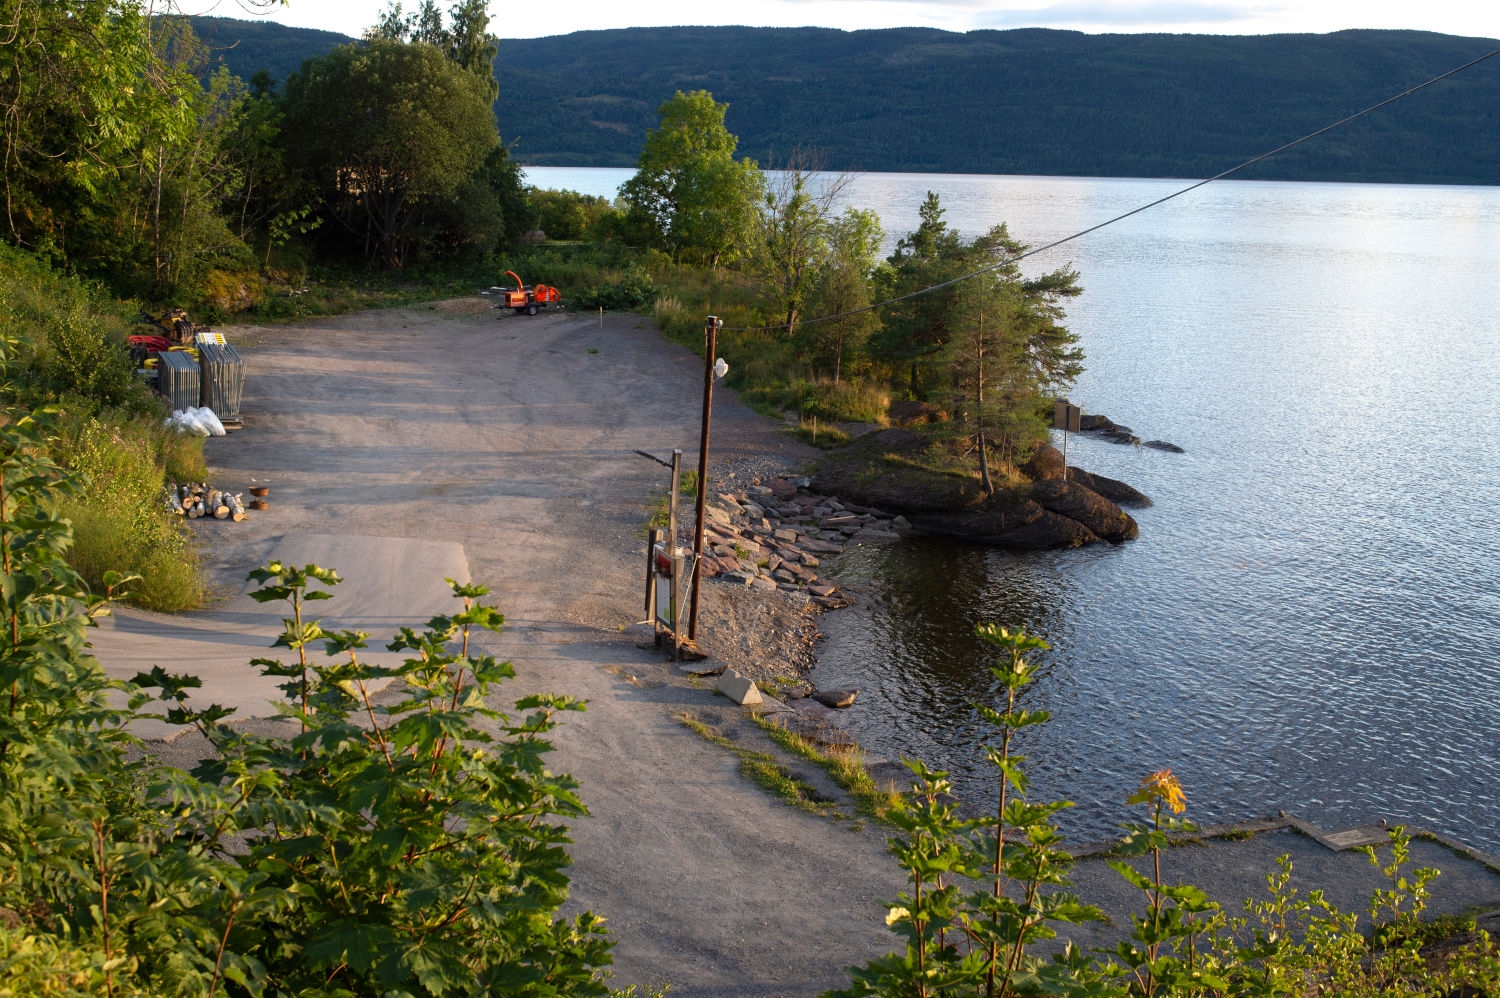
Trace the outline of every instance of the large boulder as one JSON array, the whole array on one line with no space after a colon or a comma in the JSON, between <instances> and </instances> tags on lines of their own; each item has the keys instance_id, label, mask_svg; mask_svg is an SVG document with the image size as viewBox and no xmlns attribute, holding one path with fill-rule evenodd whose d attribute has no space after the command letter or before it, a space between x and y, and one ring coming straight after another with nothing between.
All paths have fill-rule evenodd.
<instances>
[{"instance_id":1,"label":"large boulder","mask_svg":"<svg viewBox=\"0 0 1500 998\"><path fill-rule=\"evenodd\" d=\"M912 513L907 518L913 527L925 533L981 543L991 543L990 539L1009 533L1042 517L1046 511L1037 502L1000 493L966 509Z\"/></svg>"},{"instance_id":2,"label":"large boulder","mask_svg":"<svg viewBox=\"0 0 1500 998\"><path fill-rule=\"evenodd\" d=\"M1117 505L1095 492L1074 481L1051 480L1032 483L1028 497L1048 511L1079 522L1096 536L1107 541L1118 542L1136 538L1139 532L1136 522Z\"/></svg>"},{"instance_id":3,"label":"large boulder","mask_svg":"<svg viewBox=\"0 0 1500 998\"><path fill-rule=\"evenodd\" d=\"M1002 534L980 539L983 543L1006 548L1026 550L1039 550L1057 548L1074 548L1097 542L1101 539L1079 521L1045 510L1036 520Z\"/></svg>"},{"instance_id":4,"label":"large boulder","mask_svg":"<svg viewBox=\"0 0 1500 998\"><path fill-rule=\"evenodd\" d=\"M1042 443L1036 449L1031 456L1020 468L1021 472L1034 481L1060 479L1064 476L1065 464L1062 452L1050 444Z\"/></svg>"},{"instance_id":5,"label":"large boulder","mask_svg":"<svg viewBox=\"0 0 1500 998\"><path fill-rule=\"evenodd\" d=\"M1070 466L1068 470L1068 479L1123 507L1142 508L1151 506L1152 502L1148 497L1131 486L1121 481L1088 472L1082 469Z\"/></svg>"},{"instance_id":6,"label":"large boulder","mask_svg":"<svg viewBox=\"0 0 1500 998\"><path fill-rule=\"evenodd\" d=\"M836 495L846 504L850 502L895 513L960 510L982 500L983 492L976 477L922 468L919 462L927 444L923 437L909 429L890 429L862 436L845 448L828 454L820 461L816 478L817 489L828 495Z\"/></svg>"}]
</instances>

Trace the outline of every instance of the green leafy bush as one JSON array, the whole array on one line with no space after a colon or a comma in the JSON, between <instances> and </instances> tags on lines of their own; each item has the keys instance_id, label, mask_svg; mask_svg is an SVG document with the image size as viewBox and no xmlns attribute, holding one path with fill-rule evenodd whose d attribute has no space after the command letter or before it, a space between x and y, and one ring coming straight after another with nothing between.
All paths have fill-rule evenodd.
<instances>
[{"instance_id":1,"label":"green leafy bush","mask_svg":"<svg viewBox=\"0 0 1500 998\"><path fill-rule=\"evenodd\" d=\"M610 945L596 916L557 917L568 890L565 818L584 814L573 780L544 766L556 712L582 708L565 697L535 696L518 701L516 720L486 706L485 696L513 670L471 646L474 633L502 627L502 615L479 602L484 588L453 585L459 609L397 634L389 647L409 653L400 667L377 667L361 660L366 634L325 631L302 610L340 580L328 569L271 564L255 573L260 601L286 601L289 615L277 644L296 656L289 662L256 660L266 673L287 679L285 714L297 722L291 739L240 732L223 723L229 711L186 702L199 681L154 670L135 686L107 680L84 646L89 617L105 610L63 558L72 538L60 506L78 492L79 481L42 456L50 442L39 420L28 415L0 428L0 547L9 581L0 593L0 685L10 693L0 720L0 909L23 922L0 939L0 958L53 993L169 996L602 995ZM189 774L144 758L125 726L146 701L141 688L157 688L172 721L195 726L217 751ZM392 680L398 695L377 703L371 690ZM130 581L113 573L104 580L111 590Z\"/></svg>"},{"instance_id":2,"label":"green leafy bush","mask_svg":"<svg viewBox=\"0 0 1500 998\"><path fill-rule=\"evenodd\" d=\"M654 304L660 293L659 284L644 270L632 267L623 274L618 281L598 286L592 294L579 296L576 301L579 306L609 310L636 310Z\"/></svg>"},{"instance_id":3,"label":"green leafy bush","mask_svg":"<svg viewBox=\"0 0 1500 998\"><path fill-rule=\"evenodd\" d=\"M150 390L135 378L124 338L134 309L110 300L100 289L56 273L40 261L14 248L0 245L0 337L10 340L10 392L31 405L68 399L83 400L91 407L112 406L139 413L152 409Z\"/></svg>"},{"instance_id":4,"label":"green leafy bush","mask_svg":"<svg viewBox=\"0 0 1500 998\"><path fill-rule=\"evenodd\" d=\"M11 930L0 923L0 998L142 998L144 994L132 987L121 987L106 974L103 953L73 946L53 936L32 934L19 928Z\"/></svg>"}]
</instances>

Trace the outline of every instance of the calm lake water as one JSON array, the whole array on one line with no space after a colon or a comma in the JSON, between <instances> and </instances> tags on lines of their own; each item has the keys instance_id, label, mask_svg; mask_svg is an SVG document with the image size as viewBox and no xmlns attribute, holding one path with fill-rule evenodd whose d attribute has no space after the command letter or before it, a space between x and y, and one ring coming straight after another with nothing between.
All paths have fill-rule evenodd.
<instances>
[{"instance_id":1,"label":"calm lake water","mask_svg":"<svg viewBox=\"0 0 1500 998\"><path fill-rule=\"evenodd\" d=\"M1028 262L1028 273L1073 262L1085 291L1069 311L1089 366L1071 397L1084 408L1186 448L1182 456L1073 437L1070 462L1133 483L1156 501L1137 513L1141 539L1119 547L1024 555L925 541L845 554L840 571L870 585L872 598L823 619L829 640L814 678L821 687L858 686L863 693L843 719L875 755L914 755L953 771L966 795L984 799L990 790L979 746L988 735L967 705L996 699L984 649L967 634L977 621L1027 626L1051 642L1043 678L1028 692L1027 707L1052 710L1054 721L1026 741L1035 797L1075 800L1064 826L1077 838L1102 838L1127 814L1122 800L1146 771L1170 765L1182 778L1195 820L1213 822L1290 811L1330 828L1387 818L1440 829L1490 851L1500 850L1500 293L1500 188L1219 182ZM892 236L912 228L925 190L940 192L951 224L971 235L1001 221L1032 245L1056 239L1185 185L1158 180L868 174L858 179L851 202L878 210ZM528 169L533 182L611 195L630 170Z\"/></svg>"}]
</instances>

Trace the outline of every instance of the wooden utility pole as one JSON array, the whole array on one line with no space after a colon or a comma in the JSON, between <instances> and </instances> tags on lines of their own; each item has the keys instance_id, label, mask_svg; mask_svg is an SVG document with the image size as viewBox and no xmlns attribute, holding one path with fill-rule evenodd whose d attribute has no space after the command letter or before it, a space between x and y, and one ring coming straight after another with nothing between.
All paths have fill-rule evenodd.
<instances>
[{"instance_id":1,"label":"wooden utility pole","mask_svg":"<svg viewBox=\"0 0 1500 998\"><path fill-rule=\"evenodd\" d=\"M706 343L704 381L696 504L696 520L693 551L694 557L688 627L688 639L696 642L696 632L706 507L706 496L711 413L717 334L723 320L711 315L706 318L705 333Z\"/></svg>"}]
</instances>

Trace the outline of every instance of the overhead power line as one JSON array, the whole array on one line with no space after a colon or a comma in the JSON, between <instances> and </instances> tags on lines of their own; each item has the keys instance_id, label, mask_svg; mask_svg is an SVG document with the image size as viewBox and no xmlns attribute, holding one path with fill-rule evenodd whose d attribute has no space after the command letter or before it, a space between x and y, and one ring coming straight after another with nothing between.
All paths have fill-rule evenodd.
<instances>
[{"instance_id":1,"label":"overhead power line","mask_svg":"<svg viewBox=\"0 0 1500 998\"><path fill-rule=\"evenodd\" d=\"M1500 49L1496 49L1368 107L1205 179L1067 236L1011 256L990 265L943 282L860 308L795 322L797 326L811 325L861 314L939 291L1063 245L1186 194L1215 181L1220 180L1387 106L1499 55ZM772 331L790 328L788 323L758 326L724 327L724 331Z\"/></svg>"}]
</instances>

